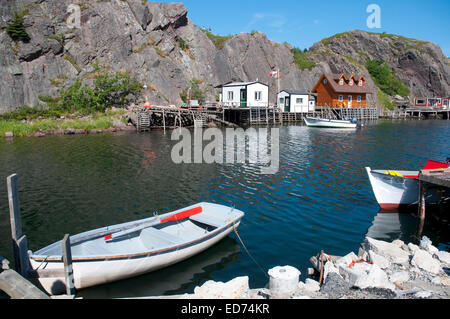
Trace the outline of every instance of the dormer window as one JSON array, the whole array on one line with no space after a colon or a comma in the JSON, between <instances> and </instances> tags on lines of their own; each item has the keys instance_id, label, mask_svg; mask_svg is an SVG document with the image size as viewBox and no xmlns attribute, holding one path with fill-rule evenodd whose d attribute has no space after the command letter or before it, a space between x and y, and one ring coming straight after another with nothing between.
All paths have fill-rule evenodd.
<instances>
[{"instance_id":1,"label":"dormer window","mask_svg":"<svg viewBox=\"0 0 450 319\"><path fill-rule=\"evenodd\" d=\"M343 86L344 84L344 80L342 77L339 82L339 85Z\"/></svg>"},{"instance_id":2,"label":"dormer window","mask_svg":"<svg viewBox=\"0 0 450 319\"><path fill-rule=\"evenodd\" d=\"M354 85L354 81L352 78L349 83L350 86L353 86Z\"/></svg>"},{"instance_id":3,"label":"dormer window","mask_svg":"<svg viewBox=\"0 0 450 319\"><path fill-rule=\"evenodd\" d=\"M360 80L358 85L361 87L363 86L363 80Z\"/></svg>"}]
</instances>

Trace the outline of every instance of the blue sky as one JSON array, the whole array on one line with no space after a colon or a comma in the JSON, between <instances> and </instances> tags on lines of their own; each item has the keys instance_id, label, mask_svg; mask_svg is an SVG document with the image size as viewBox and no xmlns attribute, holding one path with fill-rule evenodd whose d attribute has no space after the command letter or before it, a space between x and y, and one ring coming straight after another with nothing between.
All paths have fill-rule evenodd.
<instances>
[{"instance_id":1,"label":"blue sky","mask_svg":"<svg viewBox=\"0 0 450 319\"><path fill-rule=\"evenodd\" d=\"M226 0L222 1L206 0L185 0L180 2L184 3L188 10L188 17L199 27L211 28L214 34L227 35L255 31L264 32L270 40L281 42L287 42L302 49L307 48L322 39L338 33L356 29L379 33L384 32L401 35L406 37L433 42L440 46L446 55L450 57L450 0L374 0L370 1L352 0L312 0L306 1L284 0L275 1L271 0ZM367 19L370 15L366 10L371 3L379 6L381 10L381 28L370 29L367 25ZM175 1L160 0L160 2L170 3Z\"/></svg>"}]
</instances>

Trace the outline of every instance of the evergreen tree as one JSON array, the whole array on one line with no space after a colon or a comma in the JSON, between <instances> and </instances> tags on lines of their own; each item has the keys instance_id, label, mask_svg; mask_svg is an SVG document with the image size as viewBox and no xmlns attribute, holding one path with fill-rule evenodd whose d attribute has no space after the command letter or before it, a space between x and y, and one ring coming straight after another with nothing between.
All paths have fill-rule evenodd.
<instances>
[{"instance_id":1,"label":"evergreen tree","mask_svg":"<svg viewBox=\"0 0 450 319\"><path fill-rule=\"evenodd\" d=\"M20 14L16 12L13 20L7 25L6 29L7 33L11 38L14 41L22 41L26 42L30 40L30 38L23 24L23 17L26 13L26 11L25 11Z\"/></svg>"}]
</instances>

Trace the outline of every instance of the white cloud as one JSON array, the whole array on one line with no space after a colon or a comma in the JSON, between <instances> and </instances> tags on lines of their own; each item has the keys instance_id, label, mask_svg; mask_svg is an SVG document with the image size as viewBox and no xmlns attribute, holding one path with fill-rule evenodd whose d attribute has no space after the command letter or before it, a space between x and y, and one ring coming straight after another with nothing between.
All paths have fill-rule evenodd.
<instances>
[{"instance_id":1,"label":"white cloud","mask_svg":"<svg viewBox=\"0 0 450 319\"><path fill-rule=\"evenodd\" d=\"M287 20L285 16L281 14L254 13L251 20L250 21L244 28L244 32L249 32L252 27L258 24L259 25L267 26L271 28L277 29L280 31L281 28L286 24Z\"/></svg>"}]
</instances>

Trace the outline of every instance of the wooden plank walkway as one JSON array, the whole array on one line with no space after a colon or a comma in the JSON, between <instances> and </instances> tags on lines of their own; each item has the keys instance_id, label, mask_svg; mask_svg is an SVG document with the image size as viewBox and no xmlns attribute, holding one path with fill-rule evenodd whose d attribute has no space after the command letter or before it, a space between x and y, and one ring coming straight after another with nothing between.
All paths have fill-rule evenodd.
<instances>
[{"instance_id":1,"label":"wooden plank walkway","mask_svg":"<svg viewBox=\"0 0 450 319\"><path fill-rule=\"evenodd\" d=\"M362 121L375 120L379 118L378 113L376 108L332 108L324 107L322 108L316 108L316 110L306 113L283 112L273 108L244 108L230 109L226 110L228 120L238 124L261 125L293 123L298 123L303 122L304 117L316 117L341 120L346 118L349 119L355 119Z\"/></svg>"},{"instance_id":2,"label":"wooden plank walkway","mask_svg":"<svg viewBox=\"0 0 450 319\"><path fill-rule=\"evenodd\" d=\"M255 108L228 108L213 110L203 108L193 109L156 106L148 109L138 108L134 110L137 114L137 121L136 125L139 132L148 131L154 128L175 128L185 126L206 126L208 122L212 122L231 127L238 125L272 125L288 123L301 123L305 117L316 117L336 119L356 119L360 121L374 120L378 119L378 113L376 108L339 108L317 107L315 111L306 113L283 112L273 107Z\"/></svg>"},{"instance_id":3,"label":"wooden plank walkway","mask_svg":"<svg viewBox=\"0 0 450 319\"><path fill-rule=\"evenodd\" d=\"M0 272L0 290L4 292L12 299L52 299L44 293L30 282L13 270L7 269Z\"/></svg>"},{"instance_id":4,"label":"wooden plank walkway","mask_svg":"<svg viewBox=\"0 0 450 319\"><path fill-rule=\"evenodd\" d=\"M420 181L443 187L450 188L450 169L444 169L438 170L434 169L436 170L423 170L419 176L419 181Z\"/></svg>"}]
</instances>

